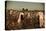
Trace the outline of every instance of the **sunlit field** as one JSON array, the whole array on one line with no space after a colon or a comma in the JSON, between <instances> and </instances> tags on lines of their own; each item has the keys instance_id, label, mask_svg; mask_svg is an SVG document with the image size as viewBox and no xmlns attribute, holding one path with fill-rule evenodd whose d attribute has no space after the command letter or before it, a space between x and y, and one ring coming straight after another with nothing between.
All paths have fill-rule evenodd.
<instances>
[{"instance_id":1,"label":"sunlit field","mask_svg":"<svg viewBox=\"0 0 46 31\"><path fill-rule=\"evenodd\" d=\"M25 3L25 4L23 2L21 4L23 3L24 4L23 6L21 6L20 5L18 6L18 5L16 5L17 4L19 3L20 4L18 1L17 3L14 2L5 2L6 3L6 6L5 6L5 30L22 30L22 29L37 29L37 28L45 28L45 12L44 9L42 7L43 7L43 4L42 3L41 4L39 3L39 4L31 3L30 5L27 5L27 4L29 4L29 3ZM27 6L31 6L31 7L27 7ZM25 8L25 5L27 5ZM31 8L33 8L31 11ZM15 5L16 7L14 7ZM9 8L8 10L7 8ZM41 8L40 7L41 6ZM19 7L21 7L19 8ZM15 9L15 8L17 8ZM20 8L22 8L20 9ZM33 10L33 9L35 9ZM11 4L10 4L11 3ZM15 4L14 4L15 3ZM32 4L32 5L31 4ZM36 5L36 6L35 6ZM27 7L27 8L26 7ZM11 8L11 9L10 9ZM30 10L29 9L30 9ZM36 9L36 10L35 10Z\"/></svg>"}]
</instances>

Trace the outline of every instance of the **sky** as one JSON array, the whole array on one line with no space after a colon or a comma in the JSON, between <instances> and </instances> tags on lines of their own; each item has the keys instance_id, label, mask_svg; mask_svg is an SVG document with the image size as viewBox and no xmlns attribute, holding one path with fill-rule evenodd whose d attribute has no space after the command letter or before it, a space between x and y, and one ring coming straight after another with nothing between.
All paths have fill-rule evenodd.
<instances>
[{"instance_id":1,"label":"sky","mask_svg":"<svg viewBox=\"0 0 46 31\"><path fill-rule=\"evenodd\" d=\"M7 1L7 9L13 9L17 10L15 9L19 10L23 8L26 9L27 8L29 10L44 10L44 4L43 3L39 3L35 2L36 3L32 2L25 2L13 1Z\"/></svg>"}]
</instances>

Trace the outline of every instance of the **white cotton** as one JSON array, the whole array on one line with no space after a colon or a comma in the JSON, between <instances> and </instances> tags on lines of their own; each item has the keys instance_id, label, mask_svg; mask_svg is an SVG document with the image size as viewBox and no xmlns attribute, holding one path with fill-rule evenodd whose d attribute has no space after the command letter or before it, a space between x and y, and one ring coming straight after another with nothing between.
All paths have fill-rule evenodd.
<instances>
[{"instance_id":1,"label":"white cotton","mask_svg":"<svg viewBox=\"0 0 46 31\"><path fill-rule=\"evenodd\" d=\"M43 19L43 12L39 12L39 17L40 27L44 26L43 25L44 20Z\"/></svg>"},{"instance_id":2,"label":"white cotton","mask_svg":"<svg viewBox=\"0 0 46 31\"><path fill-rule=\"evenodd\" d=\"M30 17L30 13L28 13L28 17Z\"/></svg>"},{"instance_id":3,"label":"white cotton","mask_svg":"<svg viewBox=\"0 0 46 31\"><path fill-rule=\"evenodd\" d=\"M24 15L24 13L20 13L19 15L18 22L19 24L21 21L21 15Z\"/></svg>"}]
</instances>

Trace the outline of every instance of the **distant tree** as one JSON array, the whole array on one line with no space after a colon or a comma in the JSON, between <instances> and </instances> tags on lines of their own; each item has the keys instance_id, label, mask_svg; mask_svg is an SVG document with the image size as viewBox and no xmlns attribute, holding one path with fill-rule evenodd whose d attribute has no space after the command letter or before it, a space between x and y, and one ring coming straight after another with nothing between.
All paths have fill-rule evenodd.
<instances>
[{"instance_id":1,"label":"distant tree","mask_svg":"<svg viewBox=\"0 0 46 31\"><path fill-rule=\"evenodd\" d=\"M26 9L22 8L23 11Z\"/></svg>"},{"instance_id":2,"label":"distant tree","mask_svg":"<svg viewBox=\"0 0 46 31\"><path fill-rule=\"evenodd\" d=\"M28 9L25 10L28 11Z\"/></svg>"},{"instance_id":3,"label":"distant tree","mask_svg":"<svg viewBox=\"0 0 46 31\"><path fill-rule=\"evenodd\" d=\"M28 11L28 9L26 9L22 8L22 11Z\"/></svg>"}]
</instances>

